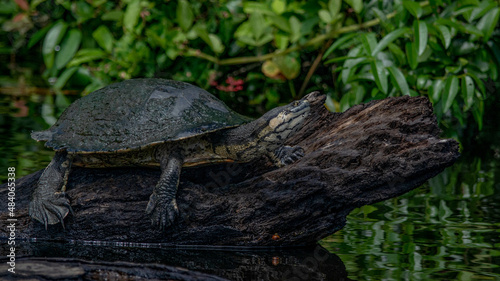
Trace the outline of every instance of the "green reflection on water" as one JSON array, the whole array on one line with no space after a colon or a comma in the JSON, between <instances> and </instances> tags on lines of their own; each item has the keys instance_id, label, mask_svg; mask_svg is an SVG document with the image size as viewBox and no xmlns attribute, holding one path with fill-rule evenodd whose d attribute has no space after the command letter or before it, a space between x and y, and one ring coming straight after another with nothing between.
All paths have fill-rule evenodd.
<instances>
[{"instance_id":1,"label":"green reflection on water","mask_svg":"<svg viewBox=\"0 0 500 281\"><path fill-rule=\"evenodd\" d=\"M400 197L357 209L350 214L346 227L340 231L321 241L323 246L341 257L346 266L350 279L359 280L500 280L500 184L494 180L500 178L499 160L482 161L481 159L464 157L457 163L421 187Z\"/></svg>"},{"instance_id":2,"label":"green reflection on water","mask_svg":"<svg viewBox=\"0 0 500 281\"><path fill-rule=\"evenodd\" d=\"M463 156L460 161L421 187L405 195L370 206L365 206L352 212L344 229L320 241L321 245L342 258L350 278L357 280L500 280L500 183L500 160L492 155L488 160L467 156ZM43 144L33 141L29 135L31 131L44 129L48 127L47 121L59 115L65 107L65 103L57 102L57 98L53 99L40 96L30 96L14 97L10 95L0 95L0 149L2 156L0 163L0 182L6 182L7 167L12 166L16 168L18 178L43 168L50 162L53 152L43 148ZM20 110L14 106L16 100L23 100L28 110L28 117L14 117Z\"/></svg>"},{"instance_id":3,"label":"green reflection on water","mask_svg":"<svg viewBox=\"0 0 500 281\"><path fill-rule=\"evenodd\" d=\"M53 155L53 152L44 148L43 143L39 143L31 139L30 134L33 131L45 129L49 126L47 121L53 120L63 111L67 104L59 104L50 96L43 96L35 95L27 96L15 95L0 95L0 151L2 155L0 162L0 171L6 171L8 167L15 167L17 177L23 176L44 168L50 161ZM0 182L5 182L7 178L7 172L0 172Z\"/></svg>"}]
</instances>

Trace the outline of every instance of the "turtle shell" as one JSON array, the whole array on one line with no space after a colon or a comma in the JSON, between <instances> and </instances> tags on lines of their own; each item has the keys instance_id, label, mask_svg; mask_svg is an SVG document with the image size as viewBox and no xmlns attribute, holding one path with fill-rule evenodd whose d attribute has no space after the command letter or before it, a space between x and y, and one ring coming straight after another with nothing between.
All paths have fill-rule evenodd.
<instances>
[{"instance_id":1,"label":"turtle shell","mask_svg":"<svg viewBox=\"0 0 500 281\"><path fill-rule=\"evenodd\" d=\"M32 138L38 141L47 141L45 145L56 150L66 150L72 152L108 152L121 151L140 148L159 143L179 140L227 128L236 127L251 120L231 110L221 101L206 91L202 89L187 83L163 79L133 79L110 85L94 92L76 101L66 109L55 124L47 130L32 133Z\"/></svg>"}]
</instances>

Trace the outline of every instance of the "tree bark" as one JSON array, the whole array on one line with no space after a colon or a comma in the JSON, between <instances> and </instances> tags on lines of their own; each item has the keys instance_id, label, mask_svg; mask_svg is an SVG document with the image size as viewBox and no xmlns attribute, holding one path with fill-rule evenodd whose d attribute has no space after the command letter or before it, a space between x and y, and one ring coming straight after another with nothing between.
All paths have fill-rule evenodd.
<instances>
[{"instance_id":1,"label":"tree bark","mask_svg":"<svg viewBox=\"0 0 500 281\"><path fill-rule=\"evenodd\" d=\"M65 219L66 230L59 224L51 226L46 231L43 225L30 219L27 210L28 203L41 171L21 178L16 183L16 211L18 238L28 238L66 240L85 240L145 242L186 245L286 246L311 244L341 229L346 224L346 216L355 208L401 195L417 187L455 162L459 155L457 141L440 139L438 126L429 101L423 97L402 97L379 100L355 106L343 113L329 113L324 106L324 96L316 94L309 117L301 130L288 140L288 144L303 146L306 155L294 164L281 168L275 168L266 157L248 164L227 164L183 169L177 199L180 215L175 226L162 233L151 226L145 210L150 194L160 175L159 170L136 168L94 169L74 168L71 172L67 191L74 213ZM7 200L0 200L0 220L7 221ZM0 198L7 198L6 185L1 185ZM9 237L8 229L1 228L0 237Z\"/></svg>"}]
</instances>

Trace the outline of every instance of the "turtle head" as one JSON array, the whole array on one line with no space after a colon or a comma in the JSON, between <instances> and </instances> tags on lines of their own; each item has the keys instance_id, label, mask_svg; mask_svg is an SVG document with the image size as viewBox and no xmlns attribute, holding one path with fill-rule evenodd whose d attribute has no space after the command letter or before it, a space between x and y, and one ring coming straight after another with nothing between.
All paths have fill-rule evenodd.
<instances>
[{"instance_id":1,"label":"turtle head","mask_svg":"<svg viewBox=\"0 0 500 281\"><path fill-rule=\"evenodd\" d=\"M309 113L310 109L310 102L308 99L309 95L303 98L303 99L295 101L287 105L276 108L268 112L258 119L260 125L256 131L258 138L267 142L279 145L292 134L301 128Z\"/></svg>"},{"instance_id":2,"label":"turtle head","mask_svg":"<svg viewBox=\"0 0 500 281\"><path fill-rule=\"evenodd\" d=\"M304 124L310 111L311 103L316 104L318 97L318 92L313 92L302 99L280 107L271 110L259 118L251 122L227 131L221 131L219 135L216 135L216 153L231 159L244 162L252 160L259 157L263 154L274 155L277 149L283 146L288 137L300 129Z\"/></svg>"}]
</instances>

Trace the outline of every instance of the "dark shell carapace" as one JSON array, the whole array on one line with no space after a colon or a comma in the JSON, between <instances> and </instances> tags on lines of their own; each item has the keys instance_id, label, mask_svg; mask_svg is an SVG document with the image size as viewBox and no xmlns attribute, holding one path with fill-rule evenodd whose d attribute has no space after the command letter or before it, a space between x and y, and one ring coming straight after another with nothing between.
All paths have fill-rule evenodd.
<instances>
[{"instance_id":1,"label":"dark shell carapace","mask_svg":"<svg viewBox=\"0 0 500 281\"><path fill-rule=\"evenodd\" d=\"M226 128L235 127L251 120L231 110L221 101L201 88L183 82L161 79L133 79L110 85L94 92L78 100L65 110L57 122L46 131L34 132L31 136L37 141L47 141L46 146L58 150L65 149L72 152L103 152L120 151L137 148L159 143L178 140Z\"/></svg>"}]
</instances>

